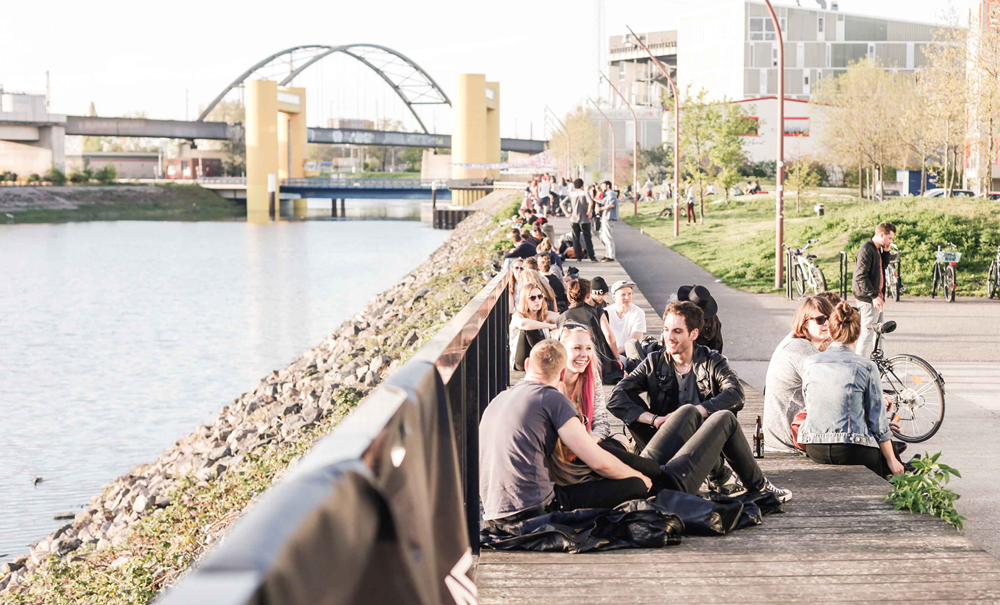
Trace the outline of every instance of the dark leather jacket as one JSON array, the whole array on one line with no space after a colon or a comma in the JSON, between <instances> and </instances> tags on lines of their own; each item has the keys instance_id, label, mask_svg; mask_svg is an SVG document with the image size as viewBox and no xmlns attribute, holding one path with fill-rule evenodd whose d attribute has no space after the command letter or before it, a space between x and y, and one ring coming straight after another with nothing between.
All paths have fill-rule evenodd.
<instances>
[{"instance_id":1,"label":"dark leather jacket","mask_svg":"<svg viewBox=\"0 0 1000 605\"><path fill-rule=\"evenodd\" d=\"M622 379L613 390L606 406L610 412L631 427L643 412L651 412L656 415L666 415L678 408L678 387L672 359L663 349L645 359L636 369ZM723 355L704 346L695 344L692 364L701 404L711 413L725 409L736 413L744 407L745 395L737 375ZM649 402L648 408L639 396L642 392L647 394Z\"/></svg>"},{"instance_id":2,"label":"dark leather jacket","mask_svg":"<svg viewBox=\"0 0 1000 605\"><path fill-rule=\"evenodd\" d=\"M890 252L880 251L872 240L868 240L858 249L852 283L852 292L857 300L869 303L875 298L884 295L885 289L884 280L881 276L881 272L889 261ZM882 288L878 289L881 282Z\"/></svg>"}]
</instances>

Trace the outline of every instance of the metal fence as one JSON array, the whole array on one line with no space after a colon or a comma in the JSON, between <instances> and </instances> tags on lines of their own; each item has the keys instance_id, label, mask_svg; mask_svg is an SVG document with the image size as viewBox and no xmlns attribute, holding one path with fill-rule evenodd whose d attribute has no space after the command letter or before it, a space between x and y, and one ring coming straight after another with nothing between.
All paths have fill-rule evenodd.
<instances>
[{"instance_id":1,"label":"metal fence","mask_svg":"<svg viewBox=\"0 0 1000 605\"><path fill-rule=\"evenodd\" d=\"M198 567L160 600L165 605L311 604L316 603L446 603L475 604L476 588L470 577L473 549L478 550L479 518L478 473L478 422L488 402L509 384L509 273L505 271L493 279L455 318L318 444L245 515Z\"/></svg>"},{"instance_id":2,"label":"metal fence","mask_svg":"<svg viewBox=\"0 0 1000 605\"><path fill-rule=\"evenodd\" d=\"M386 178L290 178L281 180L281 187L304 187L337 189L348 188L379 189L448 189L449 180L443 179Z\"/></svg>"}]
</instances>

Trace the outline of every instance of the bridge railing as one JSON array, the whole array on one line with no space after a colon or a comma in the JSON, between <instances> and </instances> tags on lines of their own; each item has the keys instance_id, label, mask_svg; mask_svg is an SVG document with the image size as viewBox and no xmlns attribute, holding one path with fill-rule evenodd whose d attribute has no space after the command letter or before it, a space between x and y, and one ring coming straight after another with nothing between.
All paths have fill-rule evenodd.
<instances>
[{"instance_id":1,"label":"bridge railing","mask_svg":"<svg viewBox=\"0 0 1000 605\"><path fill-rule=\"evenodd\" d=\"M509 272L500 273L431 340L306 455L295 468L256 503L195 570L162 598L164 605L204 605L340 603L475 603L476 588L469 576L473 548L478 549L479 515L478 478L478 421L487 403L509 384Z\"/></svg>"},{"instance_id":2,"label":"bridge railing","mask_svg":"<svg viewBox=\"0 0 1000 605\"><path fill-rule=\"evenodd\" d=\"M348 188L383 189L448 189L448 180L442 179L385 178L381 179L332 177L326 178L313 177L309 178L297 178L283 179L280 185L284 187L302 187L339 189Z\"/></svg>"}]
</instances>

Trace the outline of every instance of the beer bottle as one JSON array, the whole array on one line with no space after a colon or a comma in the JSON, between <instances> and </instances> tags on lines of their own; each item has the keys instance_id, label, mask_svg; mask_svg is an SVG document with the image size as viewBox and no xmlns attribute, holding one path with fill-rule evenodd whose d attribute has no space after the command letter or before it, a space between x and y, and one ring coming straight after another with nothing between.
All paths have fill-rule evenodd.
<instances>
[{"instance_id":1,"label":"beer bottle","mask_svg":"<svg viewBox=\"0 0 1000 605\"><path fill-rule=\"evenodd\" d=\"M756 426L754 436L754 458L764 458L764 438L762 428L762 418L758 415L756 419Z\"/></svg>"}]
</instances>

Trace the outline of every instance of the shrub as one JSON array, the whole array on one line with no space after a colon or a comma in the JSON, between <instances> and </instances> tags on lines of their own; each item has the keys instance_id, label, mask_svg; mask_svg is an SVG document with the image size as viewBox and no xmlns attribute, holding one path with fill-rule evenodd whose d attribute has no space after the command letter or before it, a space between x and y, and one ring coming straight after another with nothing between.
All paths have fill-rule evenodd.
<instances>
[{"instance_id":1,"label":"shrub","mask_svg":"<svg viewBox=\"0 0 1000 605\"><path fill-rule=\"evenodd\" d=\"M960 531L963 527L964 517L958 514L953 503L961 496L941 485L948 483L952 475L961 478L960 473L955 469L938 461L941 451L933 455L926 454L921 458L913 460L914 471L896 475L891 478L893 489L884 499L892 501L895 509L928 514L939 517Z\"/></svg>"},{"instance_id":2,"label":"shrub","mask_svg":"<svg viewBox=\"0 0 1000 605\"><path fill-rule=\"evenodd\" d=\"M82 184L88 182L89 180L83 173L79 172L74 172L69 175L68 179L71 183L78 184Z\"/></svg>"},{"instance_id":3,"label":"shrub","mask_svg":"<svg viewBox=\"0 0 1000 605\"><path fill-rule=\"evenodd\" d=\"M748 162L741 167L739 171L742 177L765 178L776 176L776 162L772 160L767 160L758 162Z\"/></svg>"},{"instance_id":4,"label":"shrub","mask_svg":"<svg viewBox=\"0 0 1000 605\"><path fill-rule=\"evenodd\" d=\"M42 177L36 173L32 173L32 174L28 176L27 181L29 183L37 183L42 181Z\"/></svg>"},{"instance_id":5,"label":"shrub","mask_svg":"<svg viewBox=\"0 0 1000 605\"><path fill-rule=\"evenodd\" d=\"M0 173L0 181L6 182L7 181L17 181L18 175L10 171L4 171Z\"/></svg>"},{"instance_id":6,"label":"shrub","mask_svg":"<svg viewBox=\"0 0 1000 605\"><path fill-rule=\"evenodd\" d=\"M100 170L95 174L95 178L102 184L108 184L117 181L117 171L115 165L109 164Z\"/></svg>"},{"instance_id":7,"label":"shrub","mask_svg":"<svg viewBox=\"0 0 1000 605\"><path fill-rule=\"evenodd\" d=\"M60 170L53 167L48 170L44 175L44 180L50 182L54 185L60 186L65 184L67 179L66 175Z\"/></svg>"}]
</instances>

